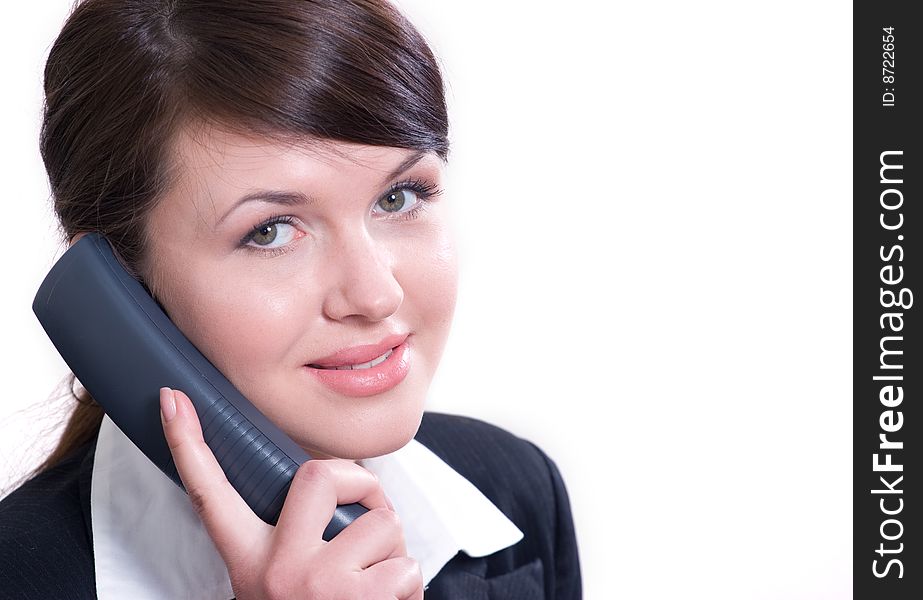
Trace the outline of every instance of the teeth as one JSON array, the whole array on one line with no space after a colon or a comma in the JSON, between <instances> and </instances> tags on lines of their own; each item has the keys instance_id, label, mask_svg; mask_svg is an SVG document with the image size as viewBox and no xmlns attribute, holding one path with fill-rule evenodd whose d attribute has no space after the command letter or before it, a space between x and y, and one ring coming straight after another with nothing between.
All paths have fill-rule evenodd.
<instances>
[{"instance_id":1,"label":"teeth","mask_svg":"<svg viewBox=\"0 0 923 600\"><path fill-rule=\"evenodd\" d=\"M385 361L393 353L393 349L390 349L382 355L368 362L354 365L349 365L337 367L320 367L332 370L356 370L367 369L378 365Z\"/></svg>"}]
</instances>

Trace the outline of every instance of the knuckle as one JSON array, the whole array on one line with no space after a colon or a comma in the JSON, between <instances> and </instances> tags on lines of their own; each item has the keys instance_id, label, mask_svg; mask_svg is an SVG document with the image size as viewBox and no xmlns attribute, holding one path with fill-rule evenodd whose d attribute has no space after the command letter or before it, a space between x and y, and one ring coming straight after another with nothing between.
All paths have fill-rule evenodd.
<instances>
[{"instance_id":1,"label":"knuckle","mask_svg":"<svg viewBox=\"0 0 923 600\"><path fill-rule=\"evenodd\" d=\"M369 518L372 519L376 527L384 528L394 533L402 533L400 520L396 512L385 508L376 508L369 511Z\"/></svg>"},{"instance_id":2,"label":"knuckle","mask_svg":"<svg viewBox=\"0 0 923 600\"><path fill-rule=\"evenodd\" d=\"M183 449L188 446L190 442L188 438L184 436L178 435L170 435L166 437L169 449L175 454L178 450Z\"/></svg>"},{"instance_id":3,"label":"knuckle","mask_svg":"<svg viewBox=\"0 0 923 600\"><path fill-rule=\"evenodd\" d=\"M187 491L189 499L196 513L200 515L205 515L209 508L208 494L202 489L197 487L188 489Z\"/></svg>"},{"instance_id":4,"label":"knuckle","mask_svg":"<svg viewBox=\"0 0 923 600\"><path fill-rule=\"evenodd\" d=\"M204 520L210 517L216 508L215 503L213 500L216 496L216 491L213 486L205 485L199 485L187 488L187 494L191 504L197 514Z\"/></svg>"},{"instance_id":5,"label":"knuckle","mask_svg":"<svg viewBox=\"0 0 923 600\"><path fill-rule=\"evenodd\" d=\"M378 520L385 525L399 525L399 518L397 513L387 508L378 507L380 508L375 508L369 511L373 518Z\"/></svg>"},{"instance_id":6,"label":"knuckle","mask_svg":"<svg viewBox=\"0 0 923 600\"><path fill-rule=\"evenodd\" d=\"M319 480L331 480L333 475L332 470L329 465L323 463L327 461L311 459L302 464L296 472L295 476L301 480L315 482Z\"/></svg>"},{"instance_id":7,"label":"knuckle","mask_svg":"<svg viewBox=\"0 0 923 600\"><path fill-rule=\"evenodd\" d=\"M378 577L364 580L365 587L364 593L359 597L380 600L395 600L394 589L423 589L423 576L418 562L414 559L406 557L388 559L388 570L378 573Z\"/></svg>"},{"instance_id":8,"label":"knuckle","mask_svg":"<svg viewBox=\"0 0 923 600\"><path fill-rule=\"evenodd\" d=\"M397 557L396 560L400 566L399 572L405 577L410 580L418 578L422 581L422 573L420 565L418 561L411 557Z\"/></svg>"},{"instance_id":9,"label":"knuckle","mask_svg":"<svg viewBox=\"0 0 923 600\"><path fill-rule=\"evenodd\" d=\"M375 473L357 465L353 465L359 469L363 480L363 485L368 487L367 492L383 491L380 477Z\"/></svg>"},{"instance_id":10,"label":"knuckle","mask_svg":"<svg viewBox=\"0 0 923 600\"><path fill-rule=\"evenodd\" d=\"M397 576L403 586L415 588L423 588L423 577L421 568L418 561L409 557L401 557L396 559L399 565L397 572Z\"/></svg>"}]
</instances>

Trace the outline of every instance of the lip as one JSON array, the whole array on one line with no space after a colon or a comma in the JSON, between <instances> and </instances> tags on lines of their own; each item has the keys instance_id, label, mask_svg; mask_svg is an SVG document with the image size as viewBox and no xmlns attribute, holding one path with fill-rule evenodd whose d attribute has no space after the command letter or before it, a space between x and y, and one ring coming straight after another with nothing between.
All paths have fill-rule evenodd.
<instances>
[{"instance_id":1,"label":"lip","mask_svg":"<svg viewBox=\"0 0 923 600\"><path fill-rule=\"evenodd\" d=\"M308 364L329 368L366 363L382 355L389 350L401 345L410 334L395 334L384 338L380 343L363 345L346 348L326 357L312 361Z\"/></svg>"},{"instance_id":2,"label":"lip","mask_svg":"<svg viewBox=\"0 0 923 600\"><path fill-rule=\"evenodd\" d=\"M315 361L303 367L308 374L333 391L350 397L367 397L385 392L395 387L403 381L410 369L411 349L408 341L409 335L393 335L376 344L352 347ZM323 367L333 367L366 363L392 349L392 353L386 360L373 367L357 370L321 369L311 365Z\"/></svg>"}]
</instances>

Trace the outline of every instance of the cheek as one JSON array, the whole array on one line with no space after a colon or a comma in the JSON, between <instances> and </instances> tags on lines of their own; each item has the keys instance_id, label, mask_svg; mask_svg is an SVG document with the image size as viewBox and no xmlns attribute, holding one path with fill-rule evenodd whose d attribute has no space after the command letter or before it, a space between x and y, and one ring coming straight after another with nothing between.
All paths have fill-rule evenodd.
<instances>
[{"instance_id":1,"label":"cheek","mask_svg":"<svg viewBox=\"0 0 923 600\"><path fill-rule=\"evenodd\" d=\"M457 299L458 275L457 255L454 244L447 238L444 245L439 247L433 261L431 278L434 285L431 286L431 299L435 313L433 317L438 319L438 325L448 327L451 323Z\"/></svg>"},{"instance_id":2,"label":"cheek","mask_svg":"<svg viewBox=\"0 0 923 600\"><path fill-rule=\"evenodd\" d=\"M290 287L279 280L269 281L257 274L217 268L198 268L193 264L186 266L172 282L164 286L164 304L171 318L197 348L230 378L242 379L258 378L282 361L288 347L292 344L297 329L289 326L297 317L296 312L305 310L305 297L295 298ZM246 380L238 383L247 386Z\"/></svg>"},{"instance_id":3,"label":"cheek","mask_svg":"<svg viewBox=\"0 0 923 600\"><path fill-rule=\"evenodd\" d=\"M457 297L458 275L457 255L454 241L446 228L440 227L429 231L410 248L406 249L396 274L404 290L405 300L420 316L423 330L442 338L440 346L444 343L454 312Z\"/></svg>"}]
</instances>

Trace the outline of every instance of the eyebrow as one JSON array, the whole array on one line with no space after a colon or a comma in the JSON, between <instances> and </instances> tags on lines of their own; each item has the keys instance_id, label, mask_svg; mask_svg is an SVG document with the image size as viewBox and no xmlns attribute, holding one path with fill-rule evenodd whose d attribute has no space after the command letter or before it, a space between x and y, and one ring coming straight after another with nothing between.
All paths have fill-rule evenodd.
<instances>
[{"instance_id":1,"label":"eyebrow","mask_svg":"<svg viewBox=\"0 0 923 600\"><path fill-rule=\"evenodd\" d=\"M215 227L220 226L222 222L242 205L254 201L260 201L283 206L307 206L316 200L299 192L291 191L267 190L258 190L247 194L238 199L228 211L216 222ZM397 177L415 165L427 155L427 151L418 151L403 161L382 180L378 187L383 187L387 182Z\"/></svg>"},{"instance_id":2,"label":"eyebrow","mask_svg":"<svg viewBox=\"0 0 923 600\"><path fill-rule=\"evenodd\" d=\"M390 173L384 178L380 185L381 188L389 181L395 178L411 168L427 155L427 151L418 151L401 163Z\"/></svg>"},{"instance_id":3,"label":"eyebrow","mask_svg":"<svg viewBox=\"0 0 923 600\"><path fill-rule=\"evenodd\" d=\"M305 206L311 204L315 200L299 192L268 190L260 190L246 194L237 200L231 208L216 222L215 227L220 226L223 221L244 204L254 201L260 201L283 206Z\"/></svg>"}]
</instances>

